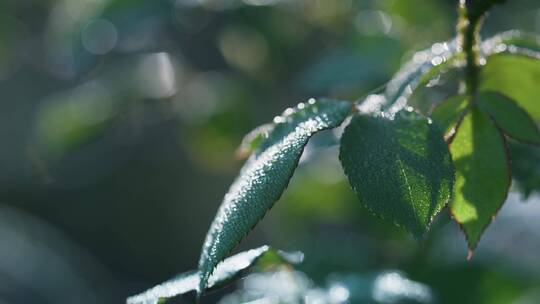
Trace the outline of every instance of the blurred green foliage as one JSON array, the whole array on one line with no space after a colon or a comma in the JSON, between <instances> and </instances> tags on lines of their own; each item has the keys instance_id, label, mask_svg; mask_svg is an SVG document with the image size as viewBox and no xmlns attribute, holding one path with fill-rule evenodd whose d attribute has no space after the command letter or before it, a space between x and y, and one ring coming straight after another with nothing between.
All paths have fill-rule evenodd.
<instances>
[{"instance_id":1,"label":"blurred green foliage","mask_svg":"<svg viewBox=\"0 0 540 304\"><path fill-rule=\"evenodd\" d=\"M245 133L270 120L285 108L310 97L325 96L352 100L383 84L413 52L454 36L455 1L393 0L371 1L331 0L218 1L210 0L55 0L9 0L0 2L0 175L0 301L11 303L71 303L117 303L180 272L194 268L208 224L241 163L234 160L234 152ZM330 274L351 273L358 276L394 269L404 270L411 279L430 286L440 303L537 303L539 298L540 262L537 253L540 246L538 196L531 190L529 209L523 210L512 195L484 240L474 262L464 262L462 239L447 215L435 222L430 238L419 244L404 233L378 220L358 204L336 162L338 152L332 145L332 134L319 134L308 147L287 193L240 249L253 248L265 242L287 250L302 250L308 256L301 268L317 286L325 286ZM493 9L481 35L512 28L539 33L540 7L537 0L514 0ZM412 97L423 109L446 98L456 85L454 76L448 75L423 87ZM516 176L529 176L538 163L535 157L515 160ZM503 88L505 78L518 79L513 62L502 62L510 72L499 72L490 85ZM223 294L218 292L205 299L208 303L217 302ZM522 80L536 90L535 81ZM529 184L516 184L529 190Z\"/></svg>"}]
</instances>

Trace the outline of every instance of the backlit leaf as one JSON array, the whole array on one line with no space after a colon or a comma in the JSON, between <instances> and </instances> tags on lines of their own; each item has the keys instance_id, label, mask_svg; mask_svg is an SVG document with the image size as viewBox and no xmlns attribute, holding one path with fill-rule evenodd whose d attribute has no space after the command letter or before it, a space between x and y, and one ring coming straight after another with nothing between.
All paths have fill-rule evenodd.
<instances>
[{"instance_id":1,"label":"backlit leaf","mask_svg":"<svg viewBox=\"0 0 540 304\"><path fill-rule=\"evenodd\" d=\"M488 58L487 63L482 70L481 77L481 90L486 91L496 91L514 100L530 114L535 121L540 121L540 103L538 99L540 95L540 60L514 55L496 55Z\"/></svg>"},{"instance_id":2,"label":"backlit leaf","mask_svg":"<svg viewBox=\"0 0 540 304\"><path fill-rule=\"evenodd\" d=\"M274 250L267 246L262 247L243 252L226 259L219 264L213 274L208 281L207 289L215 289L227 284L243 274L247 270L252 267L259 264L263 259L268 260L272 260L274 264L286 263L291 264L296 264L301 262L304 254L297 252L290 253ZM196 291L198 287L200 275L198 271L190 271L181 274L142 293L131 297L127 299L127 304L156 304L160 301ZM269 266L267 262L264 266Z\"/></svg>"},{"instance_id":3,"label":"backlit leaf","mask_svg":"<svg viewBox=\"0 0 540 304\"><path fill-rule=\"evenodd\" d=\"M449 139L454 133L456 127L460 120L464 115L468 105L468 100L466 96L462 95L456 95L444 101L435 107L432 112L431 117L436 124L439 128L444 133L445 139Z\"/></svg>"},{"instance_id":4,"label":"backlit leaf","mask_svg":"<svg viewBox=\"0 0 540 304\"><path fill-rule=\"evenodd\" d=\"M341 162L349 181L360 200L366 207L377 215L407 229L417 237L421 237L428 228L433 218L449 200L454 182L454 171L447 145L444 141L438 128L421 115L411 112L402 111L397 113L393 120L385 118L360 115L355 116L343 134L340 153Z\"/></svg>"},{"instance_id":5,"label":"backlit leaf","mask_svg":"<svg viewBox=\"0 0 540 304\"><path fill-rule=\"evenodd\" d=\"M537 126L532 118L528 114L528 113L512 100L505 96L494 92L482 92L478 98L478 103L481 108L493 118L495 122L503 132L514 139L528 143L540 144L540 133Z\"/></svg>"},{"instance_id":6,"label":"backlit leaf","mask_svg":"<svg viewBox=\"0 0 540 304\"><path fill-rule=\"evenodd\" d=\"M301 103L295 110L291 109L286 110L284 115L274 119L275 126L266 139L262 141L242 169L239 176L230 188L221 205L207 235L202 251L199 263L199 269L201 273L199 292L205 291L207 280L216 265L227 256L236 245L257 223L279 198L287 186L300 158L302 152L310 137L315 133L322 130L339 126L349 114L352 104L344 101L322 100L316 101L312 99L308 104Z\"/></svg>"},{"instance_id":7,"label":"backlit leaf","mask_svg":"<svg viewBox=\"0 0 540 304\"><path fill-rule=\"evenodd\" d=\"M466 115L461 122L451 145L450 149L456 170L456 180L454 196L449 206L453 218L460 224L468 242L470 253L475 249L483 232L491 222L506 199L510 183L510 175L506 145L504 138L487 114L474 107Z\"/></svg>"}]
</instances>

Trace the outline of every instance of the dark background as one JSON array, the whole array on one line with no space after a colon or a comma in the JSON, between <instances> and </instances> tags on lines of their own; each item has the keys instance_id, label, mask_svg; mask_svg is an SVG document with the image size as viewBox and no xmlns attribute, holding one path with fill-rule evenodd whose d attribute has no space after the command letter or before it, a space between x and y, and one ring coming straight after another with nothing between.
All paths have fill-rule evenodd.
<instances>
[{"instance_id":1,"label":"dark background","mask_svg":"<svg viewBox=\"0 0 540 304\"><path fill-rule=\"evenodd\" d=\"M1 0L0 11L0 303L121 303L126 298L181 272L195 268L204 236L223 196L242 164L233 154L243 135L258 125L268 122L284 109L310 97L325 96L353 100L386 82L406 59L435 42L453 38L457 1L395 0L364 1L342 0L55 0ZM519 194L513 194L482 241L474 260L466 262L466 242L445 212L435 224L428 239L419 243L403 231L370 215L357 201L345 181L335 147L309 146L305 158L286 193L239 249L269 244L281 249L305 251L304 269L316 282L335 272L371 273L387 269L401 269L413 278L431 286L444 303L539 303L540 289L540 196L534 195L524 204ZM486 37L511 28L540 33L540 5L537 0L510 0L492 11L481 34Z\"/></svg>"}]
</instances>

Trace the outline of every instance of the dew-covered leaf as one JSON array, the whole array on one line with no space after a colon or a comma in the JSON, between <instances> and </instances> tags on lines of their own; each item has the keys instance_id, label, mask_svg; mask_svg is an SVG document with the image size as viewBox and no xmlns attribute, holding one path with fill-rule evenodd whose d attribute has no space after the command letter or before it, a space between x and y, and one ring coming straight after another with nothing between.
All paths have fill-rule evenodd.
<instances>
[{"instance_id":1,"label":"dew-covered leaf","mask_svg":"<svg viewBox=\"0 0 540 304\"><path fill-rule=\"evenodd\" d=\"M470 252L474 250L483 232L491 222L506 199L510 183L510 174L506 144L503 136L488 115L480 111L477 107L473 107L462 120L451 144L450 149L456 170L456 181L454 195L449 206L452 216L461 227L467 239Z\"/></svg>"},{"instance_id":2,"label":"dew-covered leaf","mask_svg":"<svg viewBox=\"0 0 540 304\"><path fill-rule=\"evenodd\" d=\"M419 114L412 112L402 111L397 113L393 120L381 117L362 115L355 116L343 134L340 152L340 160L351 185L362 203L375 214L405 228L420 238L428 228L434 216L445 206L451 196L454 179L454 171L447 145L437 127Z\"/></svg>"},{"instance_id":3,"label":"dew-covered leaf","mask_svg":"<svg viewBox=\"0 0 540 304\"><path fill-rule=\"evenodd\" d=\"M257 223L279 198L287 186L305 146L312 135L319 131L339 126L349 114L352 106L350 102L328 100L324 99L316 101L312 99L306 104L302 103L295 109L287 109L283 115L274 119L275 126L269 134L267 138L262 141L243 167L239 176L230 188L221 205L207 235L202 251L199 263L199 269L201 273L200 292L204 291L207 280L216 265L227 256L236 245Z\"/></svg>"},{"instance_id":4,"label":"dew-covered leaf","mask_svg":"<svg viewBox=\"0 0 540 304\"><path fill-rule=\"evenodd\" d=\"M532 33L527 33L516 30L505 31L483 41L481 45L481 50L484 56L489 56L497 54L509 54L523 56L533 58L540 59L540 36Z\"/></svg>"},{"instance_id":5,"label":"dew-covered leaf","mask_svg":"<svg viewBox=\"0 0 540 304\"><path fill-rule=\"evenodd\" d=\"M468 98L464 95L456 95L442 102L434 108L432 112L431 117L440 130L442 130L446 141L453 135L457 125L459 121L464 115L468 105Z\"/></svg>"},{"instance_id":6,"label":"dew-covered leaf","mask_svg":"<svg viewBox=\"0 0 540 304\"><path fill-rule=\"evenodd\" d=\"M520 56L510 55L496 55L488 58L487 63L482 70L480 89L483 91L496 91L514 100L530 114L536 122L540 121L540 103L538 99L540 95L540 60Z\"/></svg>"},{"instance_id":7,"label":"dew-covered leaf","mask_svg":"<svg viewBox=\"0 0 540 304\"><path fill-rule=\"evenodd\" d=\"M289 264L297 264L302 262L303 258L303 254L299 252L285 252L272 249L266 245L258 248L243 252L228 258L218 264L214 272L208 281L208 290L212 290L223 286L231 282L242 275L248 270L254 266L262 266L263 268L284 263ZM199 285L199 271L190 271L181 274L142 293L131 297L127 299L127 304L156 304L165 299L168 299L185 294L195 292ZM264 260L266 262L260 263Z\"/></svg>"},{"instance_id":8,"label":"dew-covered leaf","mask_svg":"<svg viewBox=\"0 0 540 304\"><path fill-rule=\"evenodd\" d=\"M387 101L387 106L401 108L406 101L417 87L423 83L426 83L432 77L451 65L457 57L456 42L454 41L434 43L430 48L415 53L410 61L405 64L392 78L388 84L385 93L385 97Z\"/></svg>"},{"instance_id":9,"label":"dew-covered leaf","mask_svg":"<svg viewBox=\"0 0 540 304\"><path fill-rule=\"evenodd\" d=\"M534 121L525 110L508 97L495 92L482 92L478 97L478 105L493 118L498 127L506 134L514 139L528 143L536 144L540 144L540 133L537 126Z\"/></svg>"},{"instance_id":10,"label":"dew-covered leaf","mask_svg":"<svg viewBox=\"0 0 540 304\"><path fill-rule=\"evenodd\" d=\"M274 126L274 123L269 123L260 126L254 129L244 136L240 145L236 150L236 154L237 158L242 159L249 157L253 151L257 150L256 149L263 140L268 137Z\"/></svg>"}]
</instances>

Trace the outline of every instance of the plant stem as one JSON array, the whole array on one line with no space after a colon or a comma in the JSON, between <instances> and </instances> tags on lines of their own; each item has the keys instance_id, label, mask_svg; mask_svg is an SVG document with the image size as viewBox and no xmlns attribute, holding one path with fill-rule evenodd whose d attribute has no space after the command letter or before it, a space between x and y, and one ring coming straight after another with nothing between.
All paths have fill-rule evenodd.
<instances>
[{"instance_id":1,"label":"plant stem","mask_svg":"<svg viewBox=\"0 0 540 304\"><path fill-rule=\"evenodd\" d=\"M470 102L474 102L476 93L478 89L480 69L480 39L479 32L482 25L485 14L493 4L490 0L460 0L458 6L459 17L457 25L457 35L458 49L463 53L465 61L465 73L464 80L462 84L462 91L471 97Z\"/></svg>"}]
</instances>

